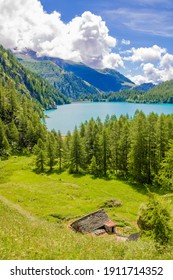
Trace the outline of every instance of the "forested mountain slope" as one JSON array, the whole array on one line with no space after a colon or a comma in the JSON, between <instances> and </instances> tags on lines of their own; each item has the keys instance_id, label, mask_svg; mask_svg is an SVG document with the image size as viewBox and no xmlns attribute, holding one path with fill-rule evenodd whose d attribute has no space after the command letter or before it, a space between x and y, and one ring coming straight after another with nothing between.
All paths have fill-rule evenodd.
<instances>
[{"instance_id":1,"label":"forested mountain slope","mask_svg":"<svg viewBox=\"0 0 173 280\"><path fill-rule=\"evenodd\" d=\"M17 56L21 64L33 72L35 72L42 76L44 78L57 89L61 92L66 96L71 99L74 100L81 98L90 94L99 94L100 92L99 90L90 84L83 80L81 78L70 72L65 71L57 65L51 61L49 60L38 60L30 58L21 54L18 54Z\"/></svg>"},{"instance_id":2,"label":"forested mountain slope","mask_svg":"<svg viewBox=\"0 0 173 280\"><path fill-rule=\"evenodd\" d=\"M171 80L162 83L150 90L145 94L145 99L151 102L168 103L173 103L173 80Z\"/></svg>"},{"instance_id":3,"label":"forested mountain slope","mask_svg":"<svg viewBox=\"0 0 173 280\"><path fill-rule=\"evenodd\" d=\"M72 72L76 75L80 77L84 80L88 82L99 89L106 92L113 91L120 91L125 86L129 83L129 89L133 85L132 81L131 81L117 71L108 69L100 70L93 69L83 64L72 63L68 62L69 63L63 63L62 62L61 67L67 71L71 71ZM58 64L58 60L54 62Z\"/></svg>"},{"instance_id":4,"label":"forested mountain slope","mask_svg":"<svg viewBox=\"0 0 173 280\"><path fill-rule=\"evenodd\" d=\"M24 68L16 59L11 53L6 50L0 45L0 79L2 83L6 83L6 81L12 81L14 84L16 90L20 93L28 95L36 99L45 109L52 108L56 107L56 104L62 104L68 102L67 98L41 77Z\"/></svg>"},{"instance_id":5,"label":"forested mountain slope","mask_svg":"<svg viewBox=\"0 0 173 280\"><path fill-rule=\"evenodd\" d=\"M59 68L57 69L61 68L61 72L57 73L60 75L64 75L64 77L57 78L57 84L61 90L63 88L64 78L67 86L66 89L67 92L72 85L76 89L76 82L79 83L80 81L80 88L82 84L82 90L85 95L86 89L89 94L95 93L94 94L99 92L97 91L103 91L107 92L112 91L118 91L124 89L130 88L134 86L133 82L117 71L112 69L103 69L103 70L91 68L81 63L76 63L71 61L63 60L58 58L48 57L47 56L43 57L37 57L35 53L31 51L27 50L25 52L18 54L19 53L14 54L19 58L22 58L24 65L27 66L27 64L31 67L31 60L42 61L51 61ZM87 84L90 88L85 88ZM49 75L46 77L49 78ZM79 90L78 86L77 90Z\"/></svg>"}]
</instances>

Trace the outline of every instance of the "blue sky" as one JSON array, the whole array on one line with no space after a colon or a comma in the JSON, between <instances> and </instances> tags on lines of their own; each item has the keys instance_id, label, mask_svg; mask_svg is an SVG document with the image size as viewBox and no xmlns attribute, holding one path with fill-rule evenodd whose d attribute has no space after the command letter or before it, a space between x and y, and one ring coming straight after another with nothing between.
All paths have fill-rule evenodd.
<instances>
[{"instance_id":1,"label":"blue sky","mask_svg":"<svg viewBox=\"0 0 173 280\"><path fill-rule=\"evenodd\" d=\"M34 50L38 56L46 55L58 57L84 63L91 67L98 68L113 68L129 77L138 84L145 82L159 83L163 81L173 79L173 0L109 0L105 1L101 0L17 0L10 0L6 1L0 0L0 9L1 13L0 24L0 41L5 47L13 49L16 48L20 50L27 48Z\"/></svg>"},{"instance_id":2,"label":"blue sky","mask_svg":"<svg viewBox=\"0 0 173 280\"><path fill-rule=\"evenodd\" d=\"M47 12L52 12L55 10L60 12L62 20L67 23L76 16L80 16L84 11L90 11L95 14L101 16L109 29L110 35L120 39L126 38L128 40L136 47L141 47L145 46L148 47L156 44L162 47L166 47L170 52L172 51L173 35L173 0L105 0L72 0L74 1L66 0L41 0L42 5Z\"/></svg>"},{"instance_id":3,"label":"blue sky","mask_svg":"<svg viewBox=\"0 0 173 280\"><path fill-rule=\"evenodd\" d=\"M123 40L129 42L129 45L121 44L118 44L116 51L120 52L127 49L130 47L139 48L146 47L150 48L155 45L156 45L162 48L166 48L168 53L173 53L173 1L169 0L106 0L108 1L100 0L89 1L87 0L76 0L72 1L66 0L40 0L46 11L51 12L55 10L60 12L62 20L66 22L71 21L75 16L79 16L86 11L90 11L95 14L101 16L106 23L109 30L109 34L117 39L118 43L119 43ZM140 66L127 64L126 68L120 70L125 74L134 75L143 74L139 67ZM152 81L157 83L157 78ZM127 70L128 66L130 70Z\"/></svg>"}]
</instances>

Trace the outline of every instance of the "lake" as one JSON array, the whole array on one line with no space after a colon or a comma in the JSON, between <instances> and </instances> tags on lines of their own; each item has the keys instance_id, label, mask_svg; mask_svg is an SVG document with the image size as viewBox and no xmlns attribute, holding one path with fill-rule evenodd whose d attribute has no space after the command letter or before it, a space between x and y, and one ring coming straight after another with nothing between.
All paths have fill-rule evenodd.
<instances>
[{"instance_id":1,"label":"lake","mask_svg":"<svg viewBox=\"0 0 173 280\"><path fill-rule=\"evenodd\" d=\"M91 119L92 117L95 119L99 116L102 121L104 121L107 114L111 115L115 115L118 117L122 115L128 114L129 116L133 116L136 110L141 110L147 115L152 112L156 112L159 116L161 113L168 114L173 114L173 104L141 104L137 103L117 102L100 102L96 103L90 102L78 102L80 103L75 103L64 105L58 106L56 110L48 110L44 113L50 118L46 118L46 125L49 130L55 129L56 131L61 130L62 135L66 135L67 131L74 131L75 125L79 127L80 123Z\"/></svg>"}]
</instances>

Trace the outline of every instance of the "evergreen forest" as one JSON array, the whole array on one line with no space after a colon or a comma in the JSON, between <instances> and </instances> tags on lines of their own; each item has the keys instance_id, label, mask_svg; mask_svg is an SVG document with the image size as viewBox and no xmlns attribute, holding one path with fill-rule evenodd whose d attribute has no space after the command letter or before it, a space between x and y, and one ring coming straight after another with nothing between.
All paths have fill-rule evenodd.
<instances>
[{"instance_id":1,"label":"evergreen forest","mask_svg":"<svg viewBox=\"0 0 173 280\"><path fill-rule=\"evenodd\" d=\"M68 132L66 136L62 136L60 131L48 131L45 125L43 110L56 107L57 104L63 104L69 102L68 98L61 93L42 78L26 69L15 59L11 53L0 47L0 163L4 164L10 162L11 158L19 160L23 157L28 157L32 168L32 173L42 176L57 176L65 172L73 176L81 177L90 176L88 180L104 179L107 185L110 180L120 180L122 182L127 182L136 188L138 192L144 194L149 193L150 198L145 207L141 207L138 219L138 225L141 231L153 231L154 240L164 246L172 240L172 226L170 226L171 215L158 201L152 193L159 195L172 195L173 187L173 115L158 115L154 113L146 115L141 111L137 111L133 117L121 115L118 119L115 115L111 116L108 115L103 123L99 118L81 123L80 127L76 127L72 133ZM171 102L169 90L164 97ZM66 219L61 216L50 214L61 220ZM164 231L158 233L158 229L161 224ZM153 99L157 88L152 88ZM138 94L143 99L144 93ZM114 99L110 93L110 101ZM69 198L69 194L67 192L67 202ZM124 93L129 95L129 90ZM169 245L166 250L171 250ZM3 174L2 166L0 170ZM73 183L71 187L77 185ZM8 188L4 190L8 193ZM69 219L74 218L69 215ZM17 203L22 200L18 199ZM147 98L147 92L145 96Z\"/></svg>"}]
</instances>

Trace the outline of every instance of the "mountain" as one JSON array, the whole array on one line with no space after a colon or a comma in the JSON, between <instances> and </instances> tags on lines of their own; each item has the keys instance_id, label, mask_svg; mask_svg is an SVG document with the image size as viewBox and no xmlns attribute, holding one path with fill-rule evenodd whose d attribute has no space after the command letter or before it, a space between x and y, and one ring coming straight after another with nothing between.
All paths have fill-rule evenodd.
<instances>
[{"instance_id":1,"label":"mountain","mask_svg":"<svg viewBox=\"0 0 173 280\"><path fill-rule=\"evenodd\" d=\"M160 84L156 86L147 92L146 97L151 100L149 101L151 102L166 103L173 103L173 80L171 80L169 81L163 82Z\"/></svg>"},{"instance_id":2,"label":"mountain","mask_svg":"<svg viewBox=\"0 0 173 280\"><path fill-rule=\"evenodd\" d=\"M132 89L136 91L142 91L146 92L155 87L155 86L157 86L152 83L144 83L138 86L134 86Z\"/></svg>"},{"instance_id":3,"label":"mountain","mask_svg":"<svg viewBox=\"0 0 173 280\"><path fill-rule=\"evenodd\" d=\"M81 63L77 63L57 58L47 57L48 56L41 57L37 57L35 53L31 51L27 50L24 52L15 54L18 58L22 64L29 68L30 70L35 71L41 75L67 96L77 99L82 94L86 95L91 94L97 94L101 92L119 91L123 89L128 89L134 86L134 83L124 76L117 71L112 69L103 69L103 70L91 68Z\"/></svg>"},{"instance_id":4,"label":"mountain","mask_svg":"<svg viewBox=\"0 0 173 280\"><path fill-rule=\"evenodd\" d=\"M56 104L60 104L67 103L68 101L67 97L66 97L47 82L41 77L34 73L30 71L25 69L17 60L13 55L13 54L4 49L1 45L0 48L0 80L5 84L8 80L14 84L14 88L19 92L26 95L31 97L38 101L42 106L43 108L47 109L56 107Z\"/></svg>"},{"instance_id":5,"label":"mountain","mask_svg":"<svg viewBox=\"0 0 173 280\"><path fill-rule=\"evenodd\" d=\"M131 93L128 98L127 101L133 102L152 103L173 103L173 80L171 80L169 81L163 82L160 84L156 86L155 86L146 92L142 91L136 91L134 87L134 90L130 90Z\"/></svg>"},{"instance_id":6,"label":"mountain","mask_svg":"<svg viewBox=\"0 0 173 280\"><path fill-rule=\"evenodd\" d=\"M90 94L94 94L95 95L100 93L100 91L96 88L87 82L81 79L81 78L70 72L68 72L63 69L50 60L46 60L38 59L32 55L24 54L17 54L16 56L22 65L33 72L34 72L40 75L62 93L73 100L75 100L81 98L82 96L86 96Z\"/></svg>"},{"instance_id":7,"label":"mountain","mask_svg":"<svg viewBox=\"0 0 173 280\"><path fill-rule=\"evenodd\" d=\"M87 66L81 63L76 63L55 58L48 58L52 61L66 71L74 73L76 75L100 90L106 92L114 91L118 91L122 90L124 86L128 86L128 88L130 88L135 85L134 84L131 80L128 79L117 71L112 69L102 69L104 70L98 69L94 69ZM48 59L45 56L44 59Z\"/></svg>"}]
</instances>

